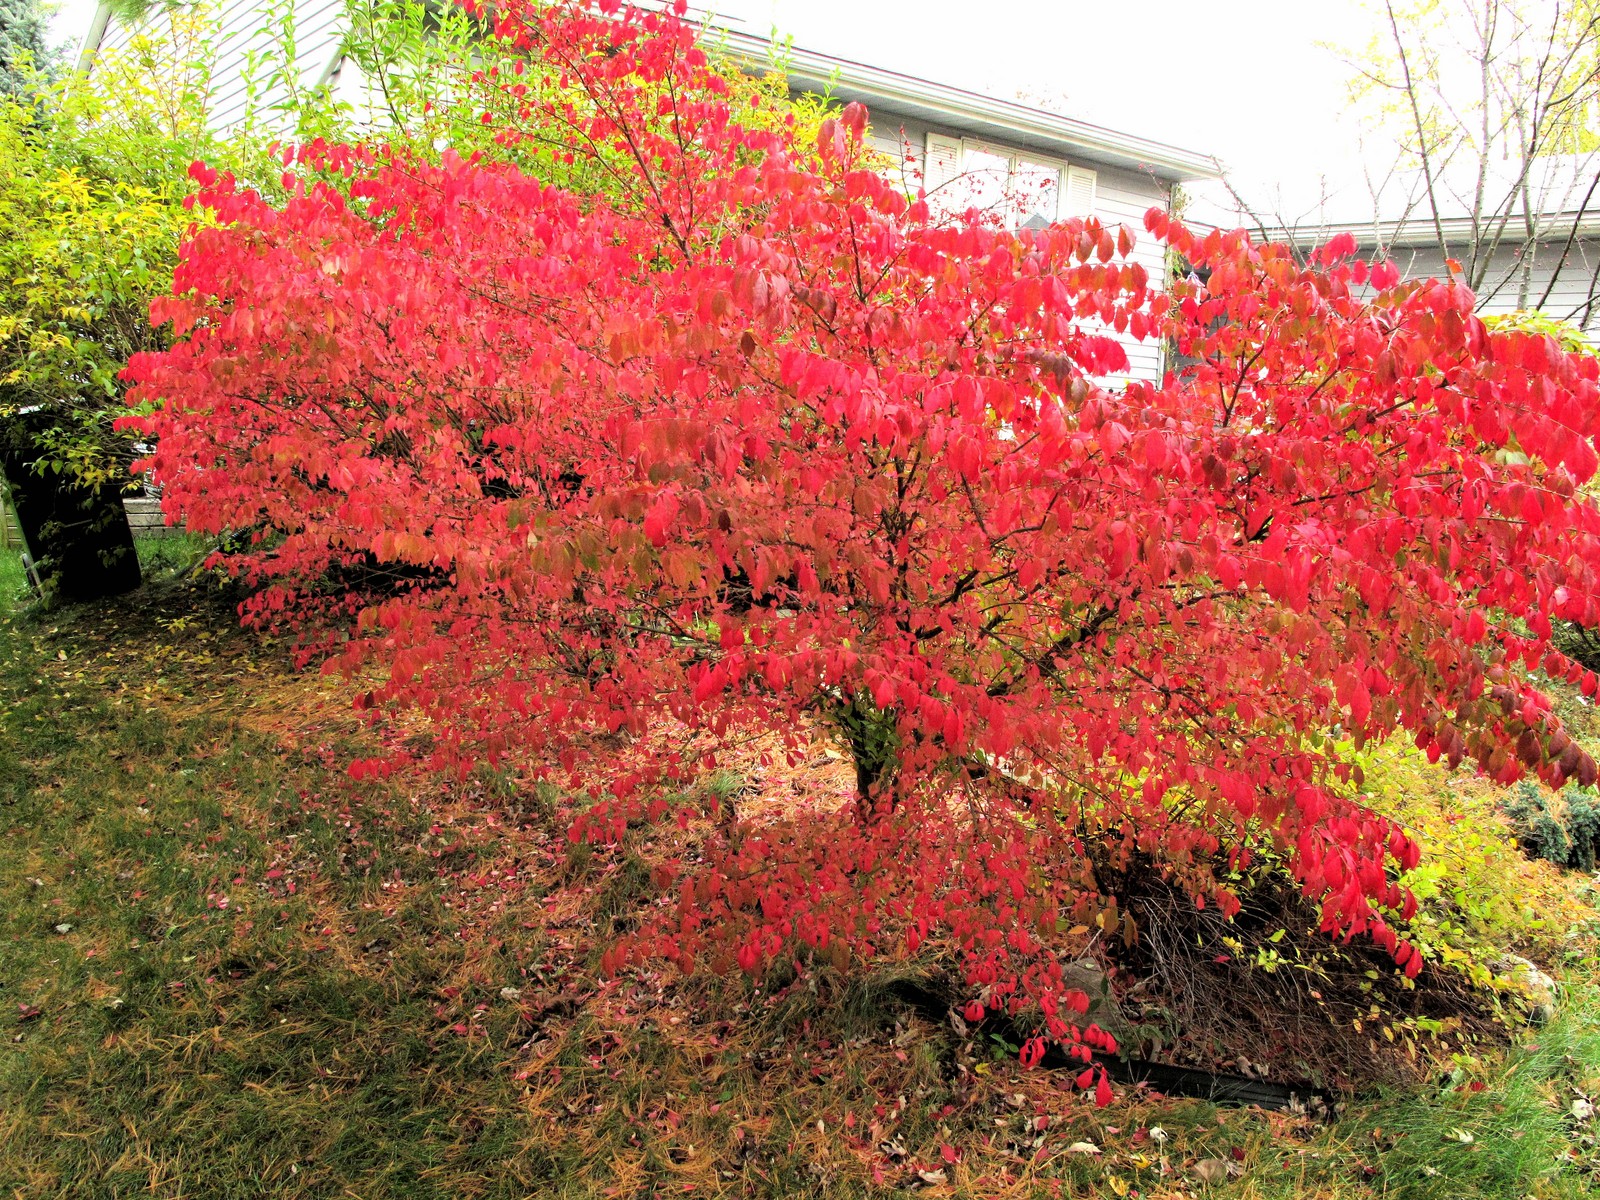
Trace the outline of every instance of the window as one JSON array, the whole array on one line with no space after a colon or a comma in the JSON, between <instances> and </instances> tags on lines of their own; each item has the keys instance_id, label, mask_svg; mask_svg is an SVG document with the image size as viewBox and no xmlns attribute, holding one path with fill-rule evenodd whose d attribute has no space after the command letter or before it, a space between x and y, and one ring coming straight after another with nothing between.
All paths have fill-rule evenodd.
<instances>
[{"instance_id":1,"label":"window","mask_svg":"<svg viewBox=\"0 0 1600 1200\"><path fill-rule=\"evenodd\" d=\"M929 199L947 211L963 211L971 206L992 214L1006 226L1040 227L1065 217L1090 215L1094 208L1096 171L992 144L931 133L927 135L924 176Z\"/></svg>"}]
</instances>

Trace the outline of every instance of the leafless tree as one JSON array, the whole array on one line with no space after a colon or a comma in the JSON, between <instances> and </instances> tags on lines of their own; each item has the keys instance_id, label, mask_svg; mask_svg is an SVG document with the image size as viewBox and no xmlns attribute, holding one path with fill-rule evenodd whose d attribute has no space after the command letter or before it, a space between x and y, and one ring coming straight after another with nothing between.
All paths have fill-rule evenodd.
<instances>
[{"instance_id":1,"label":"leafless tree","mask_svg":"<svg viewBox=\"0 0 1600 1200\"><path fill-rule=\"evenodd\" d=\"M1472 287L1487 308L1537 309L1585 327L1600 314L1600 40L1600 0L1370 0L1375 35L1366 47L1344 54L1352 70L1352 118L1365 122L1363 179L1346 179L1292 211L1233 193L1238 212L1264 233L1308 247L1336 230L1350 230L1367 251L1388 255L1414 274L1451 272Z\"/></svg>"}]
</instances>

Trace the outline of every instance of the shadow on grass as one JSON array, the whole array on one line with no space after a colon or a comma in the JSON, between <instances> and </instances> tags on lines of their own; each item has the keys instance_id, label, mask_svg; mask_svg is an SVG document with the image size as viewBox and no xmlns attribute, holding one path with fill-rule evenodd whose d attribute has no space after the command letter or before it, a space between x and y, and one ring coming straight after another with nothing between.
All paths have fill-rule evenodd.
<instances>
[{"instance_id":1,"label":"shadow on grass","mask_svg":"<svg viewBox=\"0 0 1600 1200\"><path fill-rule=\"evenodd\" d=\"M492 830L476 840L429 796L407 795L399 781L353 784L335 768L359 750L359 731L331 726L292 742L238 716L264 688L295 696L280 658L227 627L228 614L158 588L137 603L0 625L0 1029L0 1194L32 1198L434 1197L619 1196L1057 1196L1402 1197L1429 1200L1590 1195L1594 1142L1573 1103L1600 1088L1600 1042L1593 999L1578 995L1558 1022L1522 1038L1504 1061L1465 1062L1451 1079L1350 1110L1334 1125L1124 1092L1110 1109L1094 1110L1061 1073L1021 1072L1008 1048L959 1039L897 1001L894 972L855 979L814 968L765 981L686 982L642 971L609 983L588 973L598 938L631 923L656 894L629 848L594 853L577 868L553 857L524 889L481 886L480 877L532 879L531 852ZM162 669L177 677L152 692L121 676L145 661L135 641L149 635L185 645ZM541 915L560 888L580 891L582 908ZM1243 1176L1205 1183L1198 1163L1237 1164ZM532 796L527 819L538 820L548 797Z\"/></svg>"}]
</instances>

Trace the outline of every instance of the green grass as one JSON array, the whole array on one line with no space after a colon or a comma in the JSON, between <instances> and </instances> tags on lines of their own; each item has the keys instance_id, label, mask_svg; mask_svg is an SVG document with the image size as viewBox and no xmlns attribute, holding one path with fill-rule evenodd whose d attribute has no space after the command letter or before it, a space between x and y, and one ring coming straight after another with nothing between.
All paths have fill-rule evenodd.
<instances>
[{"instance_id":1,"label":"green grass","mask_svg":"<svg viewBox=\"0 0 1600 1200\"><path fill-rule=\"evenodd\" d=\"M0 549L0 612L10 610L23 601L28 591L27 580L22 564L20 549L14 548Z\"/></svg>"},{"instance_id":2,"label":"green grass","mask_svg":"<svg viewBox=\"0 0 1600 1200\"><path fill-rule=\"evenodd\" d=\"M1577 986L1560 1020L1422 1090L1353 1104L1336 1124L1130 1096L1096 1112L1057 1075L1032 1071L896 1010L884 989L820 971L768 1002L742 982L687 984L646 972L606 985L589 970L600 938L655 896L641 843L547 861L422 780L353 784L340 770L363 736L347 722L313 711L317 686L286 671L279 651L232 630L226 605L209 606L159 580L142 594L99 608L0 620L0 1134L0 1195L31 1200L475 1197L962 1195L1176 1197L1575 1200L1595 1189L1592 1126L1570 1115L1576 1089L1600 1090L1600 1000ZM582 918L543 919L542 891L581 888ZM1208 1186L1193 1175L1196 1160L1235 1161L1242 1154L1243 1176ZM491 867L534 880L525 893L479 885ZM0 558L0 596L19 594L20 572ZM504 806L505 779L471 781ZM916 1172L944 1169L945 1182L925 1186ZM1066 1150L1080 1140L1102 1149L1094 1157ZM1041 1118L1044 1157L1029 1162Z\"/></svg>"},{"instance_id":3,"label":"green grass","mask_svg":"<svg viewBox=\"0 0 1600 1200\"><path fill-rule=\"evenodd\" d=\"M182 574L196 567L212 549L212 539L185 533L170 536L137 538L134 546L146 579L159 580ZM7 612L27 602L30 596L28 581L21 562L22 548L16 545L0 549L0 612Z\"/></svg>"},{"instance_id":4,"label":"green grass","mask_svg":"<svg viewBox=\"0 0 1600 1200\"><path fill-rule=\"evenodd\" d=\"M182 574L199 565L211 551L214 545L214 539L186 532L176 532L163 537L144 537L136 539L136 549L142 570L147 577Z\"/></svg>"},{"instance_id":5,"label":"green grass","mask_svg":"<svg viewBox=\"0 0 1600 1200\"><path fill-rule=\"evenodd\" d=\"M517 1089L490 1045L505 1043L515 1013L489 1013L480 1038L460 1038L436 1013L441 989L464 962L448 912L438 905L412 905L403 931L376 906L386 875L420 866L401 849L426 833L343 797L329 808L299 798L327 782L270 741L211 716L181 722L68 689L39 688L34 649L11 640L0 668L6 698L0 757L17 765L1 780L0 993L9 1012L0 1064L0 1193L45 1196L176 1196L339 1195L352 1185L374 1196L526 1196L540 1173L516 1135ZM270 813L276 838L256 823Z\"/></svg>"},{"instance_id":6,"label":"green grass","mask_svg":"<svg viewBox=\"0 0 1600 1200\"><path fill-rule=\"evenodd\" d=\"M1509 1054L1459 1068L1424 1094L1394 1094L1355 1108L1306 1146L1285 1154L1268 1144L1256 1148L1264 1182L1257 1195L1279 1197L1345 1193L1352 1182L1360 1182L1374 1194L1418 1200L1497 1200L1501 1198L1593 1196L1600 1189L1595 1120L1573 1116L1573 1103L1595 1095L1600 1083L1600 998L1590 986L1579 985L1559 1018L1542 1028L1526 1030Z\"/></svg>"}]
</instances>

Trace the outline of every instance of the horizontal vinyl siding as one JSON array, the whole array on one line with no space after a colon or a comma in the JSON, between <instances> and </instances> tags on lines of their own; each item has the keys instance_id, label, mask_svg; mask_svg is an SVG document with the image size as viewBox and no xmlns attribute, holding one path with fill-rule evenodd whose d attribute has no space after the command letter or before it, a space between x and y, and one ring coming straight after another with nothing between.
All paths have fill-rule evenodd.
<instances>
[{"instance_id":1,"label":"horizontal vinyl siding","mask_svg":"<svg viewBox=\"0 0 1600 1200\"><path fill-rule=\"evenodd\" d=\"M1600 243L1590 239L1579 239L1574 242L1557 274L1554 270L1556 261L1561 258L1564 241L1541 248L1540 255L1546 261L1535 260L1531 303L1537 303L1553 273L1557 275L1544 309L1547 313L1579 324L1587 332L1600 331L1600 304L1593 303L1600 256Z\"/></svg>"},{"instance_id":2,"label":"horizontal vinyl siding","mask_svg":"<svg viewBox=\"0 0 1600 1200\"><path fill-rule=\"evenodd\" d=\"M1136 239L1131 260L1142 263L1154 288L1165 288L1165 252L1144 230L1144 214L1153 206L1166 207L1170 202L1166 183L1122 168L1101 165L1079 157L1019 147L1020 152L1092 169L1097 173L1094 214L1113 231L1125 226ZM909 192L921 186L922 161L929 131L955 137L965 136L959 129L931 126L924 122L902 118L897 114L883 114L869 132L869 145L890 157L896 164L889 173ZM1159 382L1162 366L1160 343L1153 341L1138 341L1127 335L1118 336L1130 362L1129 378ZM1085 323L1085 328L1102 328L1096 323Z\"/></svg>"},{"instance_id":3,"label":"horizontal vinyl siding","mask_svg":"<svg viewBox=\"0 0 1600 1200\"><path fill-rule=\"evenodd\" d=\"M1576 239L1563 260L1564 238L1537 246L1526 307L1536 308L1554 273L1556 282L1542 308L1547 315L1581 324L1600 260L1600 241L1584 238ZM1519 309L1520 275L1518 267L1518 246L1502 246L1495 251L1479 292L1478 311L1487 314L1507 313ZM1436 248L1396 249L1392 253L1395 264L1406 278L1440 278L1446 274L1442 255ZM1584 327L1587 332L1600 331L1600 305L1596 305ZM1554 270L1560 261L1559 274Z\"/></svg>"},{"instance_id":4,"label":"horizontal vinyl siding","mask_svg":"<svg viewBox=\"0 0 1600 1200\"><path fill-rule=\"evenodd\" d=\"M926 123L886 114L880 122L875 122L869 130L868 141L870 146L886 155L895 163L889 173L909 194L922 186L923 159L927 135L930 131L948 132L942 129L934 130Z\"/></svg>"},{"instance_id":5,"label":"horizontal vinyl siding","mask_svg":"<svg viewBox=\"0 0 1600 1200\"><path fill-rule=\"evenodd\" d=\"M290 100L292 90L309 90L325 79L340 50L344 32L343 0L285 0L278 16L259 0L223 0L212 37L213 65L207 106L210 125L221 132L238 127L251 118L268 129L284 121L273 110ZM282 53L281 15L287 13L292 2L295 63L286 75L268 87L268 80L280 71ZM107 25L100 47L102 53L123 50L137 31L113 15Z\"/></svg>"},{"instance_id":6,"label":"horizontal vinyl siding","mask_svg":"<svg viewBox=\"0 0 1600 1200\"><path fill-rule=\"evenodd\" d=\"M1547 315L1581 324L1594 279L1599 245L1591 239L1576 239L1563 259L1565 238L1535 246L1525 307L1538 308L1548 286L1550 294L1541 307ZM1521 268L1517 247L1503 247L1495 252L1482 289L1481 310L1487 312L1514 311L1521 298ZM1586 330L1596 329L1596 315L1591 311Z\"/></svg>"},{"instance_id":7,"label":"horizontal vinyl siding","mask_svg":"<svg viewBox=\"0 0 1600 1200\"><path fill-rule=\"evenodd\" d=\"M345 106L356 129L367 135L384 136L391 125L386 101L382 93L365 74L353 58L346 56L341 59L330 80L330 93L334 104Z\"/></svg>"},{"instance_id":8,"label":"horizontal vinyl siding","mask_svg":"<svg viewBox=\"0 0 1600 1200\"><path fill-rule=\"evenodd\" d=\"M1095 213L1112 230L1125 226L1135 241L1130 259L1143 265L1150 283L1155 289L1164 290L1166 285L1166 258L1164 246L1145 230L1144 216L1151 207L1167 207L1171 201L1166 185L1158 180L1129 171L1110 167L1099 167L1097 179ZM1117 337L1126 351L1130 365L1130 378L1159 382L1163 367L1160 341L1153 339L1139 341L1127 334Z\"/></svg>"},{"instance_id":9,"label":"horizontal vinyl siding","mask_svg":"<svg viewBox=\"0 0 1600 1200\"><path fill-rule=\"evenodd\" d=\"M109 19L102 36L99 48L101 52L119 52L126 49L137 27L126 25L121 18L113 14Z\"/></svg>"}]
</instances>

